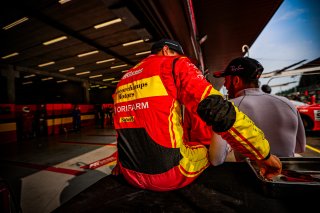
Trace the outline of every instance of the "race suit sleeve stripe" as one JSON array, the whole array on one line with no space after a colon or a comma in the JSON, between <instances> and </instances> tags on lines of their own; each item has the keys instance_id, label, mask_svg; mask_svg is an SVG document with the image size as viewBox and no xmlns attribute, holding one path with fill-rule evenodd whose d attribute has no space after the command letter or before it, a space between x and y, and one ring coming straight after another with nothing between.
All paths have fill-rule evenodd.
<instances>
[{"instance_id":1,"label":"race suit sleeve stripe","mask_svg":"<svg viewBox=\"0 0 320 213\"><path fill-rule=\"evenodd\" d=\"M172 120L173 116L174 103L172 103L172 105L170 109L170 113L168 118L169 126L169 130L171 141L172 147L176 147L176 142L174 133L173 128L174 124L173 126Z\"/></svg>"},{"instance_id":2,"label":"race suit sleeve stripe","mask_svg":"<svg viewBox=\"0 0 320 213\"><path fill-rule=\"evenodd\" d=\"M232 127L229 132L233 132L240 138L239 142L241 140L245 143L242 143L248 145L243 147L249 147L246 149L250 149L253 150L255 154L255 158L258 159L262 159L265 157L263 156L259 153L259 151L252 145L253 144L249 142L248 139L247 139L239 132L234 128Z\"/></svg>"},{"instance_id":3,"label":"race suit sleeve stripe","mask_svg":"<svg viewBox=\"0 0 320 213\"><path fill-rule=\"evenodd\" d=\"M237 108L233 103L223 99L221 96L211 95L202 101L198 106L197 111L199 115L207 124L212 126L212 128L216 133L221 135L235 150L240 152L250 158L254 160L260 160L269 155L270 149L269 143L267 141L264 136L264 133L254 124L252 120Z\"/></svg>"},{"instance_id":4,"label":"race suit sleeve stripe","mask_svg":"<svg viewBox=\"0 0 320 213\"><path fill-rule=\"evenodd\" d=\"M208 85L202 95L201 100L201 101L210 95L218 95L222 96L223 95L216 90L215 91L211 85L209 85L209 87Z\"/></svg>"},{"instance_id":5,"label":"race suit sleeve stripe","mask_svg":"<svg viewBox=\"0 0 320 213\"><path fill-rule=\"evenodd\" d=\"M236 120L233 126L227 131L220 133L222 137L229 142L229 143L235 150L239 150L245 155L251 159L256 160L261 160L268 156L270 151L270 147L266 140L262 131L250 120L248 116L247 116L236 108L237 115Z\"/></svg>"},{"instance_id":6,"label":"race suit sleeve stripe","mask_svg":"<svg viewBox=\"0 0 320 213\"><path fill-rule=\"evenodd\" d=\"M212 86L210 85L206 87L201 97L201 101L206 97L207 97L209 92L212 90Z\"/></svg>"},{"instance_id":7,"label":"race suit sleeve stripe","mask_svg":"<svg viewBox=\"0 0 320 213\"><path fill-rule=\"evenodd\" d=\"M173 101L172 105L170 109L170 114L168 118L169 126L169 131L171 139L172 147L173 148L179 147L182 142L182 136L183 132L182 127L180 124L180 117L177 115L181 114L180 109L180 105L177 101Z\"/></svg>"}]
</instances>

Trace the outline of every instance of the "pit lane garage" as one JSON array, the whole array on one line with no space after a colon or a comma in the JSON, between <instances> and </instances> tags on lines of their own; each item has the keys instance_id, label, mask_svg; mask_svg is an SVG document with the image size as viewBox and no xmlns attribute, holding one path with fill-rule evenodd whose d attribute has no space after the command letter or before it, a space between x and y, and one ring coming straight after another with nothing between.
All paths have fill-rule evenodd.
<instances>
[{"instance_id":1,"label":"pit lane garage","mask_svg":"<svg viewBox=\"0 0 320 213\"><path fill-rule=\"evenodd\" d=\"M154 0L146 1L141 0L133 1L118 0L112 1L78 1L66 1L62 4L52 0L34 0L30 1L11 1L8 6L0 7L4 18L0 20L3 27L18 20L25 23L14 29L0 32L6 39L2 43L1 62L2 70L13 71L18 77L17 88L23 94L14 98L23 102L23 97L29 89L24 89L23 84L30 74L34 74L44 91L49 89L53 84L43 84L41 79L51 77L57 80L68 80L70 84L100 84L109 87L111 92L115 85L110 83L83 75L76 75L75 71L68 72L62 69L77 67L81 71L86 71L89 67L98 75L102 74L106 78L114 78L118 80L123 74L121 65L127 64L125 70L138 62L143 56L136 54L149 50L153 42L163 37L173 38L181 42L188 56L194 59L203 70L207 68L212 72L224 68L231 58L244 54L241 49L243 45L251 46L282 2L281 0L268 0L256 1L252 0L227 2L223 1L199 1L183 0L161 1ZM156 193L132 188L120 179L114 179L110 176L89 187L73 199L53 210L57 212L80 211L96 211L100 212L121 210L133 212L137 210L150 212L165 211L197 212L201 211L208 212L212 211L229 212L241 211L252 212L258 209L262 212L285 211L293 211L298 203L270 198L264 196L252 186L252 177L244 175L251 171L246 164L237 165L227 164L215 170L210 170L197 180L196 184L182 190L168 193ZM124 21L118 26L114 26L96 31L95 26L118 18ZM44 50L43 43L59 36L68 37ZM80 55L86 53L99 54L79 61ZM124 43L139 41L134 48L128 48ZM221 87L222 82L212 80L217 88ZM36 90L37 86L31 86L30 91L41 92ZM103 63L95 63L99 61L113 59ZM53 62L49 65L44 62ZM86 94L82 100L86 100Z\"/></svg>"}]
</instances>

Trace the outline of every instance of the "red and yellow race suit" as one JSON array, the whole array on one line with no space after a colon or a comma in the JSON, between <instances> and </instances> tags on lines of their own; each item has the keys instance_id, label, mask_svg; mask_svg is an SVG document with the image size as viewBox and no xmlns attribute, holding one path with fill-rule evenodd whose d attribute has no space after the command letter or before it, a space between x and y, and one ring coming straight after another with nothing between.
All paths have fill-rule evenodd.
<instances>
[{"instance_id":1,"label":"red and yellow race suit","mask_svg":"<svg viewBox=\"0 0 320 213\"><path fill-rule=\"evenodd\" d=\"M262 159L269 155L269 144L265 140L263 134L247 117L231 104L233 110L225 108L221 103L221 94L210 85L204 78L202 74L187 58L183 57L176 61L173 67L173 63L176 57L151 55L126 73L118 84L114 96L114 122L117 135L118 158L121 171L127 181L133 185L141 188L159 191L165 191L172 190L186 186L198 177L203 170L209 166L207 149L201 143L190 144L184 142L181 111L180 103L185 105L190 111L198 111L202 119L212 112L205 107L212 105L218 116L212 116L206 123L215 126L217 130L222 130L221 135L234 147L253 159ZM231 118L227 116L219 116L225 113L230 114ZM216 105L216 97L220 98ZM221 127L221 124L229 127Z\"/></svg>"},{"instance_id":2,"label":"red and yellow race suit","mask_svg":"<svg viewBox=\"0 0 320 213\"><path fill-rule=\"evenodd\" d=\"M198 116L197 112L191 112L187 109L185 109L184 114L183 123L184 133L184 137L186 141L193 142L198 142L207 146L207 147L210 145L212 136L213 136L213 132L211 126L209 126Z\"/></svg>"}]
</instances>

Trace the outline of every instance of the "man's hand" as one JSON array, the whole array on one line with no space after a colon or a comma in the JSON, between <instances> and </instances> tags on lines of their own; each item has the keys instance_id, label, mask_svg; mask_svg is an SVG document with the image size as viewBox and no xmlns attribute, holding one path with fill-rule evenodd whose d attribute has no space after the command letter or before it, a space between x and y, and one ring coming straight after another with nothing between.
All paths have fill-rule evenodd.
<instances>
[{"instance_id":1,"label":"man's hand","mask_svg":"<svg viewBox=\"0 0 320 213\"><path fill-rule=\"evenodd\" d=\"M263 160L259 161L256 162L260 169L260 175L270 180L275 176L280 175L282 170L282 165L279 159L279 158L274 155L270 155L270 156L267 160Z\"/></svg>"}]
</instances>

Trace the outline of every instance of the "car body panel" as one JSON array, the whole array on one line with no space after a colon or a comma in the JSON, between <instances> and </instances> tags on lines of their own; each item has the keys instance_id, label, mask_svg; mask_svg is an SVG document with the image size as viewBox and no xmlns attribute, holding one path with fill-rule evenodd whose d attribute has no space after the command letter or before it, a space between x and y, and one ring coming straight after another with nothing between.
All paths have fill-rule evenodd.
<instances>
[{"instance_id":1,"label":"car body panel","mask_svg":"<svg viewBox=\"0 0 320 213\"><path fill-rule=\"evenodd\" d=\"M311 104L313 105L301 106L297 106L297 108L301 116L304 121L305 126L306 130L315 131L320 131L320 104Z\"/></svg>"}]
</instances>

